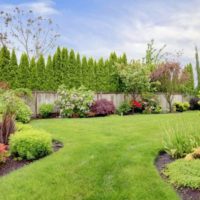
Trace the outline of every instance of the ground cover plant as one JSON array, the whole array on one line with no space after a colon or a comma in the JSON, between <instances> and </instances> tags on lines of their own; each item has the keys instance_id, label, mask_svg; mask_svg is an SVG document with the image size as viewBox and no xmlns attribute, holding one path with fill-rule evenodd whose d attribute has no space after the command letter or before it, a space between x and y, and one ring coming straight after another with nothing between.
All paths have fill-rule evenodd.
<instances>
[{"instance_id":1,"label":"ground cover plant","mask_svg":"<svg viewBox=\"0 0 200 200\"><path fill-rule=\"evenodd\" d=\"M120 117L121 116L112 116L104 118L61 119L36 120L31 122L31 126L43 129L52 134L52 137L63 142L64 146L60 151L31 164L2 178L0 182L0 199L18 200L23 199L36 199L40 196L44 199L54 200L67 199L92 199L96 200L103 199L131 199L158 200L162 199L171 200L179 200L178 196L171 186L160 177L154 165L154 161L159 151L162 147L163 128L168 124L174 125L181 120L199 122L199 115L197 112L186 112L182 114L160 115L140 115Z\"/></svg>"}]
</instances>

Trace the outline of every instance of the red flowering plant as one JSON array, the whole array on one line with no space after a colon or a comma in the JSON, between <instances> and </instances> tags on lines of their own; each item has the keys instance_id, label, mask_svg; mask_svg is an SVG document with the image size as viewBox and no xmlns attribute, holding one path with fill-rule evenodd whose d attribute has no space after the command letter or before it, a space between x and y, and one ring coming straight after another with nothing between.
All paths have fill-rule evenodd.
<instances>
[{"instance_id":1,"label":"red flowering plant","mask_svg":"<svg viewBox=\"0 0 200 200\"><path fill-rule=\"evenodd\" d=\"M2 143L0 143L0 164L5 162L9 155L7 147L8 146Z\"/></svg>"},{"instance_id":2,"label":"red flowering plant","mask_svg":"<svg viewBox=\"0 0 200 200\"><path fill-rule=\"evenodd\" d=\"M142 103L138 102L140 101L133 100L132 103L133 109L135 113L142 113L143 109L143 107Z\"/></svg>"}]
</instances>

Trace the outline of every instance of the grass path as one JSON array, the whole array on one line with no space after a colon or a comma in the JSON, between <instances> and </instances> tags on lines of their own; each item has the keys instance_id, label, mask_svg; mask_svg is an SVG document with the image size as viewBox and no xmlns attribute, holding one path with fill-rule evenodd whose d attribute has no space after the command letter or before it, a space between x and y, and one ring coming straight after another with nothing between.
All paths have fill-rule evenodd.
<instances>
[{"instance_id":1,"label":"grass path","mask_svg":"<svg viewBox=\"0 0 200 200\"><path fill-rule=\"evenodd\" d=\"M200 119L197 112L192 113L160 115L142 115L122 117L114 116L102 118L84 119L61 119L37 120L30 123L35 127L42 128L52 133L53 137L60 140L64 143L64 148L58 152L10 174L0 178L0 199L5 200L108 200L175 200L179 199L177 195L169 184L165 183L160 177L154 165L154 160L159 150L162 146L161 142L163 127L167 124L176 123L180 120L192 121Z\"/></svg>"}]
</instances>

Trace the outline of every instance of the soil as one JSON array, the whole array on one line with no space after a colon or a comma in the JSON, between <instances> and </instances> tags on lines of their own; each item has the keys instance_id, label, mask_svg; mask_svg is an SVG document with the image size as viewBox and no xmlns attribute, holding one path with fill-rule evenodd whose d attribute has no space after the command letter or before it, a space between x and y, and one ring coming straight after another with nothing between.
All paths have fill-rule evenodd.
<instances>
[{"instance_id":1,"label":"soil","mask_svg":"<svg viewBox=\"0 0 200 200\"><path fill-rule=\"evenodd\" d=\"M0 176L4 176L13 171L23 167L24 166L29 164L35 161L34 159L34 161L20 160L16 160L14 157L10 156L6 161L5 163L1 164L0 165ZM56 140L54 140L52 146L54 152L58 151L59 149L63 147L63 144L60 142Z\"/></svg>"},{"instance_id":2,"label":"soil","mask_svg":"<svg viewBox=\"0 0 200 200\"><path fill-rule=\"evenodd\" d=\"M174 188L179 195L182 200L200 200L200 189L192 189L188 187L180 187L178 188L174 186ZM160 175L163 179L167 181L168 179L162 172L166 167L166 165L176 160L174 159L172 159L167 153L161 152L158 156L155 161L155 165L156 165L158 172L159 170Z\"/></svg>"}]
</instances>

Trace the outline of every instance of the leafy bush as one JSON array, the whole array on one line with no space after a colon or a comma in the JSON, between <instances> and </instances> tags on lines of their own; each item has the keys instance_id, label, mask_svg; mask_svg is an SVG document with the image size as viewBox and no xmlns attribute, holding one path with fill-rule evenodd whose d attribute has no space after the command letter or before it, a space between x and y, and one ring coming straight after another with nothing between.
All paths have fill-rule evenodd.
<instances>
[{"instance_id":1,"label":"leafy bush","mask_svg":"<svg viewBox=\"0 0 200 200\"><path fill-rule=\"evenodd\" d=\"M190 105L190 109L193 110L200 110L200 103L199 105L200 98L196 97L192 98L191 98L189 103Z\"/></svg>"},{"instance_id":2,"label":"leafy bush","mask_svg":"<svg viewBox=\"0 0 200 200\"><path fill-rule=\"evenodd\" d=\"M35 129L32 129L28 130L22 131L19 133L15 134L10 137L9 145L11 154L17 157L19 157L23 159L32 160L40 158L45 156L51 153L52 151L52 140L51 135L43 131L33 130Z\"/></svg>"},{"instance_id":3,"label":"leafy bush","mask_svg":"<svg viewBox=\"0 0 200 200\"><path fill-rule=\"evenodd\" d=\"M187 111L189 109L190 105L188 102L175 102L174 105L176 111L179 112Z\"/></svg>"},{"instance_id":4,"label":"leafy bush","mask_svg":"<svg viewBox=\"0 0 200 200\"><path fill-rule=\"evenodd\" d=\"M48 118L53 111L54 109L54 105L52 104L42 104L39 109L39 111L40 115L44 118Z\"/></svg>"},{"instance_id":5,"label":"leafy bush","mask_svg":"<svg viewBox=\"0 0 200 200\"><path fill-rule=\"evenodd\" d=\"M30 89L26 88L18 88L14 90L16 95L17 96L22 98L31 99L32 97L32 91Z\"/></svg>"},{"instance_id":6,"label":"leafy bush","mask_svg":"<svg viewBox=\"0 0 200 200\"><path fill-rule=\"evenodd\" d=\"M5 162L6 160L9 155L7 149L7 145L0 143L0 164Z\"/></svg>"},{"instance_id":7,"label":"leafy bush","mask_svg":"<svg viewBox=\"0 0 200 200\"><path fill-rule=\"evenodd\" d=\"M130 104L130 102L126 101L122 103L117 110L117 113L120 115L126 115L131 112L132 108Z\"/></svg>"},{"instance_id":8,"label":"leafy bush","mask_svg":"<svg viewBox=\"0 0 200 200\"><path fill-rule=\"evenodd\" d=\"M156 114L160 113L162 110L161 105L160 107L159 102L157 98L154 94L150 93L146 93L142 95L142 101L143 113L145 113L152 114L150 113Z\"/></svg>"},{"instance_id":9,"label":"leafy bush","mask_svg":"<svg viewBox=\"0 0 200 200\"><path fill-rule=\"evenodd\" d=\"M199 134L200 130L199 125L193 125L185 123L178 123L177 125L170 127L165 130L165 134L163 140L164 150L174 158L181 158L192 152L194 148L196 148L200 146L200 136Z\"/></svg>"},{"instance_id":10,"label":"leafy bush","mask_svg":"<svg viewBox=\"0 0 200 200\"><path fill-rule=\"evenodd\" d=\"M100 99L102 100L98 100L93 103L90 109L91 111L91 112L95 113L96 116L104 116L112 114L115 112L115 107L113 103L112 102L105 99Z\"/></svg>"},{"instance_id":11,"label":"leafy bush","mask_svg":"<svg viewBox=\"0 0 200 200\"><path fill-rule=\"evenodd\" d=\"M69 90L70 89L67 89L65 85L61 85L58 90L57 92L58 94L58 98L57 105L59 106L60 110L61 116L66 117L71 117L74 115L82 117L86 115L89 111L89 109L92 104L94 97L94 93L91 91L82 86L81 87L77 89L73 88Z\"/></svg>"},{"instance_id":12,"label":"leafy bush","mask_svg":"<svg viewBox=\"0 0 200 200\"><path fill-rule=\"evenodd\" d=\"M25 104L22 100L18 102L16 113L16 120L23 123L27 123L30 122L31 118L32 112L29 106L26 104Z\"/></svg>"},{"instance_id":13,"label":"leafy bush","mask_svg":"<svg viewBox=\"0 0 200 200\"><path fill-rule=\"evenodd\" d=\"M200 159L188 161L183 159L179 159L167 165L167 169L164 172L165 175L168 176L171 183L179 187L189 187L195 189L199 188L200 186L200 172L199 168L200 164Z\"/></svg>"}]
</instances>

